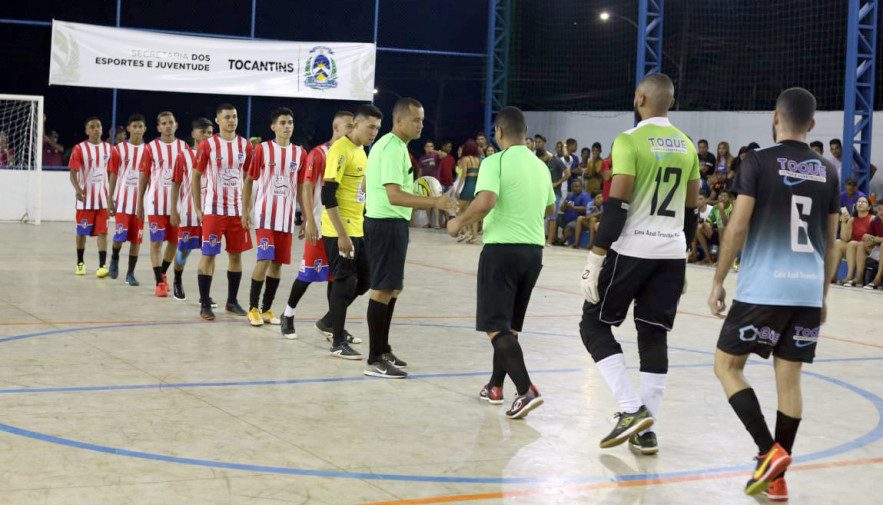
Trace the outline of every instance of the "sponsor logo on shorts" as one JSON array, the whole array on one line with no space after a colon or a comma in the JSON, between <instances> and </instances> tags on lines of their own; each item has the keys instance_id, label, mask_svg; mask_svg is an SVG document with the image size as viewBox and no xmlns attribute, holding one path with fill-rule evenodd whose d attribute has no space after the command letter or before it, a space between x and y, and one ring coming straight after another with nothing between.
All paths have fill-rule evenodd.
<instances>
[{"instance_id":1,"label":"sponsor logo on shorts","mask_svg":"<svg viewBox=\"0 0 883 505\"><path fill-rule=\"evenodd\" d=\"M265 251L270 248L269 239L267 238L262 238L260 243L259 248Z\"/></svg>"},{"instance_id":2,"label":"sponsor logo on shorts","mask_svg":"<svg viewBox=\"0 0 883 505\"><path fill-rule=\"evenodd\" d=\"M748 325L739 329L739 339L746 342L756 342L763 345L775 346L778 342L782 334L776 332L770 328L766 326L759 329L754 325Z\"/></svg>"},{"instance_id":3,"label":"sponsor logo on shorts","mask_svg":"<svg viewBox=\"0 0 883 505\"><path fill-rule=\"evenodd\" d=\"M84 228L88 228L89 224L89 223L88 219L81 219L80 224L79 222L78 226Z\"/></svg>"},{"instance_id":4,"label":"sponsor logo on shorts","mask_svg":"<svg viewBox=\"0 0 883 505\"><path fill-rule=\"evenodd\" d=\"M181 240L186 242L187 241L189 240L190 236L190 232L185 231L183 232L182 233Z\"/></svg>"},{"instance_id":5,"label":"sponsor logo on shorts","mask_svg":"<svg viewBox=\"0 0 883 505\"><path fill-rule=\"evenodd\" d=\"M150 232L152 233L156 233L158 230L158 223L154 222L152 223L150 223Z\"/></svg>"},{"instance_id":6,"label":"sponsor logo on shorts","mask_svg":"<svg viewBox=\"0 0 883 505\"><path fill-rule=\"evenodd\" d=\"M793 339L795 343L795 346L801 348L813 345L817 343L819 335L819 328L808 328L800 326L795 326Z\"/></svg>"},{"instance_id":7,"label":"sponsor logo on shorts","mask_svg":"<svg viewBox=\"0 0 883 505\"><path fill-rule=\"evenodd\" d=\"M211 247L214 247L219 244L219 239L218 235L214 234L210 234L208 242Z\"/></svg>"},{"instance_id":8,"label":"sponsor logo on shorts","mask_svg":"<svg viewBox=\"0 0 883 505\"><path fill-rule=\"evenodd\" d=\"M122 233L124 230L124 225L121 223L117 223L116 226L116 233Z\"/></svg>"},{"instance_id":9,"label":"sponsor logo on shorts","mask_svg":"<svg viewBox=\"0 0 883 505\"><path fill-rule=\"evenodd\" d=\"M313 267L314 269L317 273L321 272L321 271L323 267L323 263L321 259L318 259L314 261L314 265Z\"/></svg>"}]
</instances>

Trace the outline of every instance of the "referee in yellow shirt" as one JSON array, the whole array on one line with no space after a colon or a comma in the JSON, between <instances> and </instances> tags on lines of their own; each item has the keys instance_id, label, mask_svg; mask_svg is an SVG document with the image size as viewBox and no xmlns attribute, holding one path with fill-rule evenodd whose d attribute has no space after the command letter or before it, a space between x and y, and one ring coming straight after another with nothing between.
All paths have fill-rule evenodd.
<instances>
[{"instance_id":1,"label":"referee in yellow shirt","mask_svg":"<svg viewBox=\"0 0 883 505\"><path fill-rule=\"evenodd\" d=\"M380 129L383 114L376 106L366 104L358 107L355 114L353 131L336 141L328 151L321 198L324 208L322 216L321 229L333 283L329 300L333 335L331 355L345 359L360 360L362 355L351 348L345 339L344 326L348 307L356 298L368 290L369 271L363 236L363 213L365 205L365 175L367 167L367 158L364 147L372 144Z\"/></svg>"}]
</instances>

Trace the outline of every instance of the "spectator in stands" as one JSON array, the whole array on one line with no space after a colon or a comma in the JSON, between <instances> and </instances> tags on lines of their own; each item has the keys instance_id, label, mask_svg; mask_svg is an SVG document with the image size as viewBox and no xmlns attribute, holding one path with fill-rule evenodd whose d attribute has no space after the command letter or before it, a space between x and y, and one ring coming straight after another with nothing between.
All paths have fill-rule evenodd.
<instances>
[{"instance_id":1,"label":"spectator in stands","mask_svg":"<svg viewBox=\"0 0 883 505\"><path fill-rule=\"evenodd\" d=\"M559 157L553 155L549 151L543 150L540 159L546 163L549 169L555 195L556 199L555 206L555 212L550 216L546 217L547 223L555 219L559 210L562 196L561 189L562 184L569 178L569 171Z\"/></svg>"},{"instance_id":2,"label":"spectator in stands","mask_svg":"<svg viewBox=\"0 0 883 505\"><path fill-rule=\"evenodd\" d=\"M487 138L483 132L477 132L475 139L476 143L481 154L479 159L484 159L484 153L488 145L488 141Z\"/></svg>"},{"instance_id":3,"label":"spectator in stands","mask_svg":"<svg viewBox=\"0 0 883 505\"><path fill-rule=\"evenodd\" d=\"M591 156L591 151L588 147L583 147L580 152L580 167L584 173L587 166L588 161Z\"/></svg>"},{"instance_id":4,"label":"spectator in stands","mask_svg":"<svg viewBox=\"0 0 883 505\"><path fill-rule=\"evenodd\" d=\"M9 144L9 140L7 135L4 131L0 131L0 168L7 169L14 168L14 151Z\"/></svg>"},{"instance_id":5,"label":"spectator in stands","mask_svg":"<svg viewBox=\"0 0 883 505\"><path fill-rule=\"evenodd\" d=\"M841 194L840 202L841 204L841 208L845 207L846 211L844 212L848 215L854 214L857 200L861 197L867 197L864 193L858 190L857 185L857 178L854 176L850 176L845 183L845 190Z\"/></svg>"},{"instance_id":6,"label":"spectator in stands","mask_svg":"<svg viewBox=\"0 0 883 505\"><path fill-rule=\"evenodd\" d=\"M571 190L561 205L556 220L549 222L549 233L546 245L561 245L567 242L574 234L577 219L586 213L588 205L592 200L589 194L583 191L581 180L575 179L570 186ZM559 226L563 231L563 237L561 241L558 241L558 230ZM576 242L580 241L577 235Z\"/></svg>"},{"instance_id":7,"label":"spectator in stands","mask_svg":"<svg viewBox=\"0 0 883 505\"><path fill-rule=\"evenodd\" d=\"M739 149L737 157L734 158L731 164L730 168L727 173L727 178L732 182L735 178L739 168L740 164L747 154L751 149L747 146L743 146Z\"/></svg>"},{"instance_id":8,"label":"spectator in stands","mask_svg":"<svg viewBox=\"0 0 883 505\"><path fill-rule=\"evenodd\" d=\"M691 245L690 261L695 263L698 259L698 253L701 248L703 255L703 259L699 263L704 264L711 263L711 253L708 245L708 241L713 235L713 228L712 224L708 219L712 211L712 206L708 205L707 199L704 195L700 194L698 198L698 205L697 209L698 213L698 223L696 235Z\"/></svg>"},{"instance_id":9,"label":"spectator in stands","mask_svg":"<svg viewBox=\"0 0 883 505\"><path fill-rule=\"evenodd\" d=\"M445 154L439 164L439 181L442 186L443 193L448 191L454 184L454 171L456 160L452 154L453 148L453 143L449 140L444 140L439 155ZM444 227L449 216L446 212L440 212L441 226Z\"/></svg>"},{"instance_id":10,"label":"spectator in stands","mask_svg":"<svg viewBox=\"0 0 883 505\"><path fill-rule=\"evenodd\" d=\"M462 147L462 152L457 165L462 174L459 180L459 187L454 193L459 195L460 205L459 212L461 215L474 199L474 192L479 171L481 154L480 152L476 140L468 139ZM478 232L478 224L474 223L458 237L458 242L464 242L471 243L477 238Z\"/></svg>"},{"instance_id":11,"label":"spectator in stands","mask_svg":"<svg viewBox=\"0 0 883 505\"><path fill-rule=\"evenodd\" d=\"M572 138L568 138L565 143L569 156L565 163L566 166L570 169L571 173L568 185L575 180L582 178L583 172L582 168L580 165L580 158L578 154L578 144L576 140Z\"/></svg>"},{"instance_id":12,"label":"spectator in stands","mask_svg":"<svg viewBox=\"0 0 883 505\"><path fill-rule=\"evenodd\" d=\"M830 140L829 144L829 148L831 153L830 161L834 164L837 169L838 176L842 181L842 144L840 139L835 138Z\"/></svg>"},{"instance_id":13,"label":"spectator in stands","mask_svg":"<svg viewBox=\"0 0 883 505\"><path fill-rule=\"evenodd\" d=\"M608 157L603 160L601 169L602 185L602 199L605 204L609 197L612 175L612 156L613 144L611 144L611 148L609 152Z\"/></svg>"},{"instance_id":14,"label":"spectator in stands","mask_svg":"<svg viewBox=\"0 0 883 505\"><path fill-rule=\"evenodd\" d=\"M729 142L723 141L718 143L717 152L717 161L715 165L715 172L719 173L723 171L726 174L729 170L733 160L733 157L730 152Z\"/></svg>"},{"instance_id":15,"label":"spectator in stands","mask_svg":"<svg viewBox=\"0 0 883 505\"><path fill-rule=\"evenodd\" d=\"M418 159L420 169L417 178L426 176L440 179L440 164L441 160L439 155L436 151L434 141L428 139L424 144L424 155ZM439 222L440 218L438 209L432 208L426 210L429 219L425 228L432 227L436 229L440 228Z\"/></svg>"},{"instance_id":16,"label":"spectator in stands","mask_svg":"<svg viewBox=\"0 0 883 505\"><path fill-rule=\"evenodd\" d=\"M43 157L42 162L44 167L63 167L63 160L64 146L58 142L59 134L55 131L50 131L43 136Z\"/></svg>"},{"instance_id":17,"label":"spectator in stands","mask_svg":"<svg viewBox=\"0 0 883 505\"><path fill-rule=\"evenodd\" d=\"M542 159L545 155L546 149L546 143L547 141L545 137L539 134L534 135L535 143L534 141L536 155Z\"/></svg>"},{"instance_id":18,"label":"spectator in stands","mask_svg":"<svg viewBox=\"0 0 883 505\"><path fill-rule=\"evenodd\" d=\"M591 157L587 162L585 174L585 187L587 192L593 192L601 189L603 181L601 173L603 161L601 154L601 144L598 142L594 142L591 151Z\"/></svg>"},{"instance_id":19,"label":"spectator in stands","mask_svg":"<svg viewBox=\"0 0 883 505\"><path fill-rule=\"evenodd\" d=\"M703 178L706 178L714 172L716 161L715 156L708 152L708 141L705 139L700 139L697 144L697 152L699 159L699 165L700 173Z\"/></svg>"},{"instance_id":20,"label":"spectator in stands","mask_svg":"<svg viewBox=\"0 0 883 505\"><path fill-rule=\"evenodd\" d=\"M718 167L712 175L708 177L708 185L709 189L708 204L717 205L719 201L719 197L721 192L730 188L732 181L727 178L727 172Z\"/></svg>"},{"instance_id":21,"label":"spectator in stands","mask_svg":"<svg viewBox=\"0 0 883 505\"><path fill-rule=\"evenodd\" d=\"M496 149L493 144L489 144L485 149L484 151L485 157L488 157L496 153Z\"/></svg>"},{"instance_id":22,"label":"spectator in stands","mask_svg":"<svg viewBox=\"0 0 883 505\"><path fill-rule=\"evenodd\" d=\"M719 191L717 204L713 206L708 216L707 221L712 224L713 232L713 236L716 235L718 244L723 236L731 214L733 210L732 195L729 188L723 188Z\"/></svg>"},{"instance_id":23,"label":"spectator in stands","mask_svg":"<svg viewBox=\"0 0 883 505\"><path fill-rule=\"evenodd\" d=\"M810 143L810 147L815 151L821 156L825 155L824 154L824 144L820 141L817 140Z\"/></svg>"},{"instance_id":24,"label":"spectator in stands","mask_svg":"<svg viewBox=\"0 0 883 505\"><path fill-rule=\"evenodd\" d=\"M585 248L590 250L593 245L596 232L600 224L600 220L603 213L603 195L601 191L596 191L592 193L592 201L588 204L585 215L577 218L574 235L574 244L571 246L575 249L579 248L582 234L584 228L590 232L590 237L589 242Z\"/></svg>"},{"instance_id":25,"label":"spectator in stands","mask_svg":"<svg viewBox=\"0 0 883 505\"><path fill-rule=\"evenodd\" d=\"M870 212L870 201L866 196L857 197L855 205L855 210L851 216L845 213L841 213L840 220L840 237L836 242L838 255L841 259L845 257L847 264L847 273L841 284L846 287L861 286L863 282L863 275L864 265L867 255L864 250L865 245L863 241L869 229L873 217ZM861 262L861 271L857 271L859 254L863 255Z\"/></svg>"},{"instance_id":26,"label":"spectator in stands","mask_svg":"<svg viewBox=\"0 0 883 505\"><path fill-rule=\"evenodd\" d=\"M867 256L878 263L877 271L873 281L865 285L864 288L871 290L880 288L883 284L883 262L880 261L880 256L881 244L883 244L883 203L876 204L876 216L872 221L870 226L867 232L863 238L863 242L866 248ZM865 269L861 268L862 272Z\"/></svg>"},{"instance_id":27,"label":"spectator in stands","mask_svg":"<svg viewBox=\"0 0 883 505\"><path fill-rule=\"evenodd\" d=\"M530 152L535 154L536 151L533 138L529 137L525 137L525 144L528 149Z\"/></svg>"}]
</instances>

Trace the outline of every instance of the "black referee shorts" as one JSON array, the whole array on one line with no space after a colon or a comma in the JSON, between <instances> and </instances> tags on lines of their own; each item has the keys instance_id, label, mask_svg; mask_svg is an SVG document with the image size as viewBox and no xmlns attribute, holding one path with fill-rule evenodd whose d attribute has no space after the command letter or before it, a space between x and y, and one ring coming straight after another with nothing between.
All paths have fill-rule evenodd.
<instances>
[{"instance_id":1,"label":"black referee shorts","mask_svg":"<svg viewBox=\"0 0 883 505\"><path fill-rule=\"evenodd\" d=\"M763 305L734 301L723 325L717 345L718 349L734 355L756 354L766 359L771 353L777 357L790 361L813 363L821 320L821 309L816 307Z\"/></svg>"},{"instance_id":2,"label":"black referee shorts","mask_svg":"<svg viewBox=\"0 0 883 505\"><path fill-rule=\"evenodd\" d=\"M329 265L329 272L332 280L336 282L342 280L352 277L357 280L357 293L364 293L368 288L369 274L368 261L366 252L365 242L363 237L350 237L354 247L354 257L350 259L342 257L339 253L338 242L338 237L323 237L324 246Z\"/></svg>"},{"instance_id":3,"label":"black referee shorts","mask_svg":"<svg viewBox=\"0 0 883 505\"><path fill-rule=\"evenodd\" d=\"M543 246L520 244L485 244L481 252L478 269L476 329L483 332L506 331L512 330L521 331L531 294L542 268Z\"/></svg>"},{"instance_id":4,"label":"black referee shorts","mask_svg":"<svg viewBox=\"0 0 883 505\"><path fill-rule=\"evenodd\" d=\"M401 290L403 287L404 271L409 238L409 221L402 219L378 219L366 217L364 223L365 238L370 276L370 288L376 290Z\"/></svg>"},{"instance_id":5,"label":"black referee shorts","mask_svg":"<svg viewBox=\"0 0 883 505\"><path fill-rule=\"evenodd\" d=\"M600 300L598 304L584 303L583 318L594 318L606 324L619 326L626 317L630 304L635 301L634 318L638 334L671 330L684 284L686 259L646 259L621 255L611 249L605 259L599 277L598 285Z\"/></svg>"}]
</instances>

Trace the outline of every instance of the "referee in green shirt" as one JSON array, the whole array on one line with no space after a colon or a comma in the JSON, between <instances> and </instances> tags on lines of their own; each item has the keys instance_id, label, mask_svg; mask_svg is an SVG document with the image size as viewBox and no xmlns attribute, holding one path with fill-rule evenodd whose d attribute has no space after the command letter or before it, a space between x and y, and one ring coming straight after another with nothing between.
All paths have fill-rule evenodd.
<instances>
[{"instance_id":1,"label":"referee in green shirt","mask_svg":"<svg viewBox=\"0 0 883 505\"><path fill-rule=\"evenodd\" d=\"M502 150L482 161L475 190L475 198L462 216L448 221L447 230L454 237L460 229L484 219L484 244L478 266L476 330L488 333L494 348L493 373L489 382L480 393L480 398L495 404L503 403L502 385L507 373L518 390L511 408L505 413L511 419L521 418L543 403L542 397L530 380L516 334L521 330L531 293L541 271L544 243L544 217L554 213L555 197L548 169L525 145L527 126L522 112L516 107L505 107L495 117L494 134Z\"/></svg>"},{"instance_id":2,"label":"referee in green shirt","mask_svg":"<svg viewBox=\"0 0 883 505\"><path fill-rule=\"evenodd\" d=\"M412 98L400 98L393 108L393 130L376 142L370 152L366 170L366 218L364 224L365 241L369 265L371 293L367 311L370 346L365 375L386 378L402 378L407 375L401 368L408 365L393 354L388 342L391 320L396 300L403 287L404 269L409 238L409 225L412 209L439 209L450 214L456 210L456 203L450 196L451 191L436 197L424 197L413 194L414 175L407 146L408 142L421 136L424 118L424 110L420 102Z\"/></svg>"}]
</instances>

